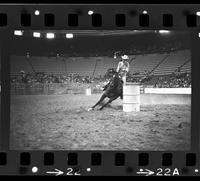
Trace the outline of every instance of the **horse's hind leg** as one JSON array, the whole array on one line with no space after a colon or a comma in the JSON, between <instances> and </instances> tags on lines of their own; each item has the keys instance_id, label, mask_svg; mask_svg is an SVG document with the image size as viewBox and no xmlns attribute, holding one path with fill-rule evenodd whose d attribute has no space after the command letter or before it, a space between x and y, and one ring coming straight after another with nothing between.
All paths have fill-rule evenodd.
<instances>
[{"instance_id":1,"label":"horse's hind leg","mask_svg":"<svg viewBox=\"0 0 200 181\"><path fill-rule=\"evenodd\" d=\"M119 97L120 96L115 96L115 97L108 99L110 100L99 109L100 110L101 110L110 103Z\"/></svg>"},{"instance_id":2,"label":"horse's hind leg","mask_svg":"<svg viewBox=\"0 0 200 181\"><path fill-rule=\"evenodd\" d=\"M100 99L95 105L88 109L88 111L92 110L104 100L107 96L103 94Z\"/></svg>"}]
</instances>

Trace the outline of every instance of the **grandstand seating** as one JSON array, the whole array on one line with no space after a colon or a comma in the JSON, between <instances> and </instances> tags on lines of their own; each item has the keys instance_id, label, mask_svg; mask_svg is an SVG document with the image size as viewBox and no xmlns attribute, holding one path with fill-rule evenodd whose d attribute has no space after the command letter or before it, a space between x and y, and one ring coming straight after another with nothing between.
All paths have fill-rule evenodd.
<instances>
[{"instance_id":1,"label":"grandstand seating","mask_svg":"<svg viewBox=\"0 0 200 181\"><path fill-rule=\"evenodd\" d=\"M189 61L187 62L186 63L183 67L182 65L180 72L191 72L191 61Z\"/></svg>"},{"instance_id":2,"label":"grandstand seating","mask_svg":"<svg viewBox=\"0 0 200 181\"><path fill-rule=\"evenodd\" d=\"M95 62L97 58L95 57L70 57L66 59L65 58L65 63L67 68L66 69L67 73L74 73L82 75L89 75L91 76L93 72L95 66Z\"/></svg>"},{"instance_id":3,"label":"grandstand seating","mask_svg":"<svg viewBox=\"0 0 200 181\"><path fill-rule=\"evenodd\" d=\"M97 63L95 74L95 75L99 76L100 75L105 75L106 71L110 68L116 68L119 60L115 59L111 57L101 57Z\"/></svg>"},{"instance_id":4,"label":"grandstand seating","mask_svg":"<svg viewBox=\"0 0 200 181\"><path fill-rule=\"evenodd\" d=\"M108 68L116 68L118 63L119 59L115 59L111 57L70 57L66 58L46 57L31 57L28 59L24 56L11 56L11 75L17 74L22 70L26 72L26 73L35 71L37 72L41 72L57 74L61 74L66 72L69 73L74 73L82 75L87 75L92 76L96 64L95 76L104 75ZM190 56L190 50L181 50L183 51L174 52L170 53L166 59L167 53L159 54L158 53L143 55L137 55L135 59L130 63L130 73L134 73L139 72L143 74L145 70L146 71L152 71L157 65L157 68L153 71L154 75L158 75L169 74L176 70L179 67L181 67L180 72L191 72L191 65ZM159 63L165 58L166 58L160 65ZM134 57L130 56L130 60Z\"/></svg>"},{"instance_id":5,"label":"grandstand seating","mask_svg":"<svg viewBox=\"0 0 200 181\"><path fill-rule=\"evenodd\" d=\"M25 56L11 56L10 60L11 60L10 64L11 76L13 75L14 76L18 74L19 74L19 72L23 70L23 71L28 72L33 72L33 70L32 70L30 65L27 60Z\"/></svg>"},{"instance_id":6,"label":"grandstand seating","mask_svg":"<svg viewBox=\"0 0 200 181\"><path fill-rule=\"evenodd\" d=\"M190 51L186 50L188 51L182 51L170 53L170 55L158 68L154 71L154 75L159 75L163 74L164 75L169 74L173 72L179 67L185 63L186 60L187 62L190 58ZM181 72L185 72L183 71L186 70L190 72L190 69L189 64L186 64L184 68L184 69L181 70Z\"/></svg>"},{"instance_id":7,"label":"grandstand seating","mask_svg":"<svg viewBox=\"0 0 200 181\"><path fill-rule=\"evenodd\" d=\"M136 59L131 62L130 67L130 72L133 73L140 72L142 75L144 72L145 71L151 71L163 58L167 55L165 54L150 54L146 55L140 55L136 56ZM133 56L130 56L130 60L132 57Z\"/></svg>"},{"instance_id":8,"label":"grandstand seating","mask_svg":"<svg viewBox=\"0 0 200 181\"><path fill-rule=\"evenodd\" d=\"M32 65L37 72L44 72L56 74L62 72L64 72L64 66L65 68L64 64L61 59L57 59L54 57L47 58L45 57L34 57L34 59L30 59L30 61Z\"/></svg>"}]
</instances>

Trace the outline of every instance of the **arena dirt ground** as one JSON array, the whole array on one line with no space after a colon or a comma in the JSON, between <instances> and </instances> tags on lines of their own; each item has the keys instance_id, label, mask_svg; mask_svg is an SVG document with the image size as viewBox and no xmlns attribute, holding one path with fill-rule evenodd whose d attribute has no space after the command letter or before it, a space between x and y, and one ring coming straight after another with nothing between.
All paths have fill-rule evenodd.
<instances>
[{"instance_id":1,"label":"arena dirt ground","mask_svg":"<svg viewBox=\"0 0 200 181\"><path fill-rule=\"evenodd\" d=\"M133 113L124 113L122 110L122 102L119 98L109 106L101 111L97 110L88 112L87 109L91 106L96 103L100 96L99 94L90 96L82 95L20 95L11 97L11 118L10 141L10 148L16 150L163 150L167 151L180 150L190 150L190 104L141 104L141 112Z\"/></svg>"}]
</instances>

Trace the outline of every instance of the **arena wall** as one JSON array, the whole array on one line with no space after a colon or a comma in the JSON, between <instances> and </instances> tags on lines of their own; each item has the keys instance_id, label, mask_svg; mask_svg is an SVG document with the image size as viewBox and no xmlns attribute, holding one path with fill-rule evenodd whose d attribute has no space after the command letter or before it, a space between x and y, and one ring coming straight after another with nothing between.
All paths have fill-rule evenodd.
<instances>
[{"instance_id":1,"label":"arena wall","mask_svg":"<svg viewBox=\"0 0 200 181\"><path fill-rule=\"evenodd\" d=\"M85 94L87 88L91 87L92 89L92 94L99 93L103 93L101 89L100 90L101 86L97 87L93 86L90 84L74 83L64 84L60 83L46 84L34 84L28 85L20 83L11 83L11 94L15 95L16 94L20 95L33 94L67 94L74 93ZM141 94L161 94L166 95L170 94L179 95L190 95L191 93L191 88L143 88L141 85L141 91L140 89Z\"/></svg>"},{"instance_id":2,"label":"arena wall","mask_svg":"<svg viewBox=\"0 0 200 181\"><path fill-rule=\"evenodd\" d=\"M141 105L150 105L163 104L167 104L190 105L191 103L191 95L189 94L141 94Z\"/></svg>"},{"instance_id":3,"label":"arena wall","mask_svg":"<svg viewBox=\"0 0 200 181\"><path fill-rule=\"evenodd\" d=\"M176 89L170 88L146 88L145 91L146 93L141 93L140 100L141 98L141 105L146 105L167 104L173 104L190 105L191 103L191 94L188 93L190 88L174 88ZM49 85L44 85L41 88L38 84L38 87L29 87L27 90L24 86L22 87L11 86L11 95L58 95L71 94L74 96L78 94L80 95L78 96L86 96L86 90L88 87L88 85L83 86L77 85L70 85L72 86L66 85L57 84ZM90 99L94 96L95 96L97 100L102 94L102 90L97 91L99 90L92 89L92 97L89 96L88 99ZM150 92L150 90L155 90L153 91L157 93L147 93L148 91ZM174 90L178 91L180 92L173 93ZM119 101L121 105L121 103L120 98L117 102ZM171 92L168 90L172 89ZM167 89L168 91L170 93L167 93ZM182 93L185 91L186 93ZM186 92L187 89L188 92ZM158 93L161 92L163 93Z\"/></svg>"},{"instance_id":4,"label":"arena wall","mask_svg":"<svg viewBox=\"0 0 200 181\"><path fill-rule=\"evenodd\" d=\"M144 91L144 93L157 94L191 94L191 88L145 88Z\"/></svg>"}]
</instances>

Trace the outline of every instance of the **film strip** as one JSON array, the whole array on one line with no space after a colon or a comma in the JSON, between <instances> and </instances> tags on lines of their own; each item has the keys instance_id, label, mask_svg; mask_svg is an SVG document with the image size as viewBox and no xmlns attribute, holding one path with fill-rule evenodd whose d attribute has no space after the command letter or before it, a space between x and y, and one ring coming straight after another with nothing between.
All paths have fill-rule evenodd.
<instances>
[{"instance_id":1,"label":"film strip","mask_svg":"<svg viewBox=\"0 0 200 181\"><path fill-rule=\"evenodd\" d=\"M61 176L110 176L114 175L125 176L199 176L200 169L199 160L200 140L199 123L200 119L199 108L200 95L199 74L200 17L200 5L194 5L104 5L66 5L27 5L0 5L1 81L0 161L0 175L38 175ZM102 100L106 97L110 100L106 103Z\"/></svg>"},{"instance_id":2,"label":"film strip","mask_svg":"<svg viewBox=\"0 0 200 181\"><path fill-rule=\"evenodd\" d=\"M54 175L52 176L65 175L71 176L73 175L77 176L83 175L90 176L95 175L99 176L103 175L107 176L112 175L131 176L182 176L194 175L198 176L197 158L195 153L186 153L184 156L185 157L184 161L180 163L180 159L184 159L182 154L179 158L177 153L162 153L158 156L155 154L143 153L139 153L135 154L122 152L110 153L95 152L86 154L75 152L70 152L65 154L61 153L49 152L45 152L41 154L29 152L22 152L17 154L17 158L13 159L16 157L16 154L7 154L11 157L9 158L6 153L1 153L1 167L5 175L11 174L7 168L14 167L15 174L26 175ZM106 160L104 158L110 156L111 158ZM117 169L117 174L111 172L115 172ZM156 163L153 159L157 159ZM14 161L15 164L11 166ZM64 163L63 160L67 160ZM134 167L132 166L134 163Z\"/></svg>"}]
</instances>

